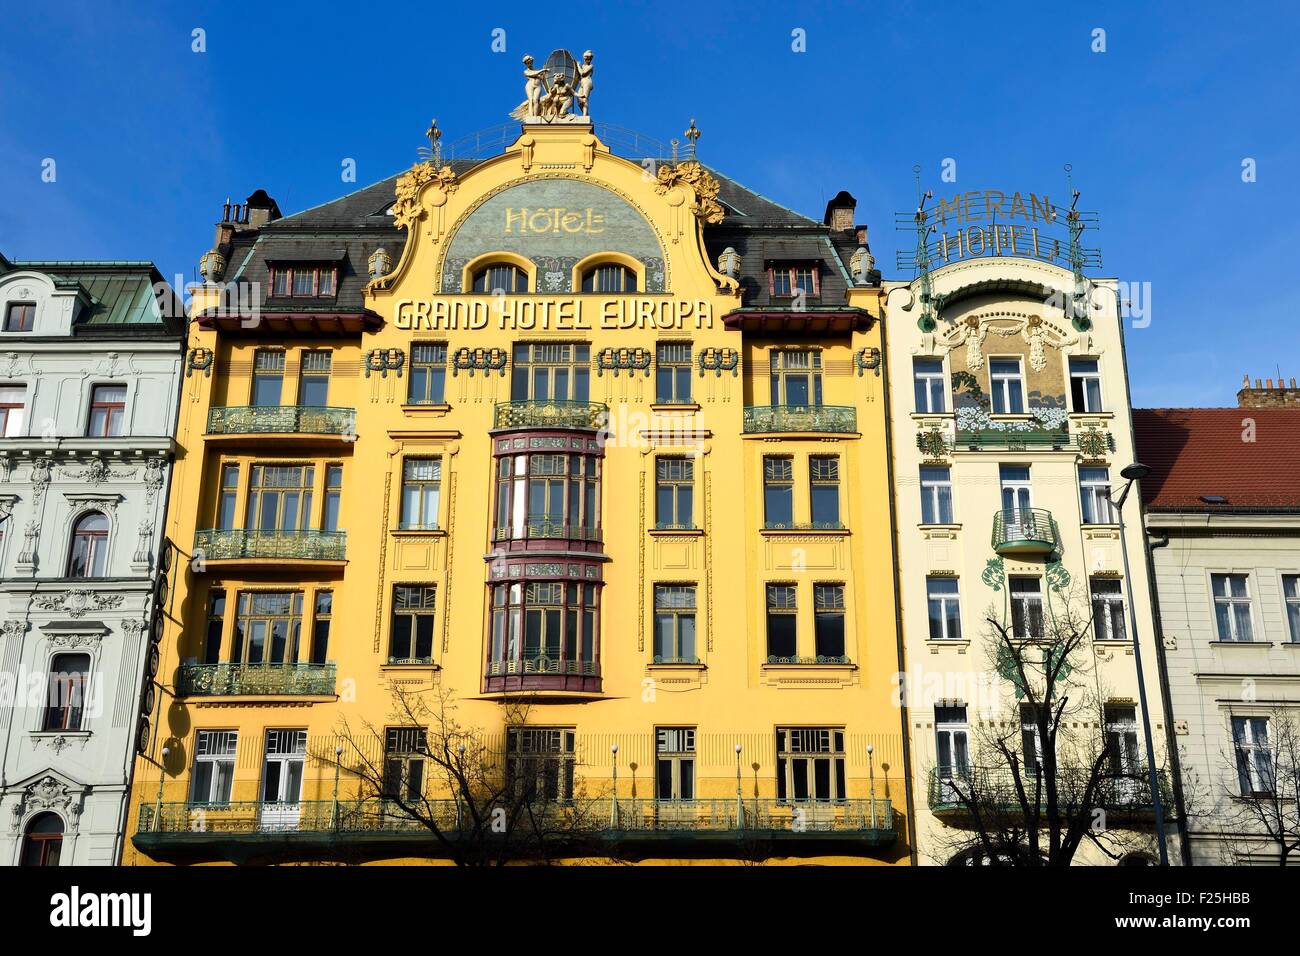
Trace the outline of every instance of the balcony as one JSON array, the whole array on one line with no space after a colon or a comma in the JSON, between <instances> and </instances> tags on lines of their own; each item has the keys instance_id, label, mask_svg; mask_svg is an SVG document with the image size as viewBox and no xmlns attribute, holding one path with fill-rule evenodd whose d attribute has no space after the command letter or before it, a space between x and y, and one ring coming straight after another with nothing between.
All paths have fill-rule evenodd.
<instances>
[{"instance_id":1,"label":"balcony","mask_svg":"<svg viewBox=\"0 0 1300 956\"><path fill-rule=\"evenodd\" d=\"M209 562L218 561L270 560L293 562L344 562L346 532L337 531L291 530L208 529L195 532L195 558Z\"/></svg>"},{"instance_id":2,"label":"balcony","mask_svg":"<svg viewBox=\"0 0 1300 956\"><path fill-rule=\"evenodd\" d=\"M529 515L523 525L518 528L502 527L494 529L494 539L498 541L525 539L561 540L597 542L601 539L601 529L577 525L564 524L544 515Z\"/></svg>"},{"instance_id":3,"label":"balcony","mask_svg":"<svg viewBox=\"0 0 1300 956\"><path fill-rule=\"evenodd\" d=\"M970 812L961 795L972 796L978 808L1017 813L1022 809L1010 768L1006 766L970 768L954 773L951 768L931 768L928 782L928 804L932 812L940 818L966 817ZM1110 819L1132 822L1153 819L1154 814L1149 777L1144 769L1129 773L1104 775L1099 778L1096 798L1091 806L1105 810ZM1084 792L1088 773L1087 767L1058 768L1058 805L1062 812L1078 812L1082 809L1074 796ZM1166 819L1170 819L1174 802L1165 770L1157 770L1156 775ZM1029 794L1033 792L1034 778L1022 769L1021 776Z\"/></svg>"},{"instance_id":4,"label":"balcony","mask_svg":"<svg viewBox=\"0 0 1300 956\"><path fill-rule=\"evenodd\" d=\"M1051 512L1044 509L1024 508L999 511L995 514L991 539L993 549L1000 555L1037 555L1048 554L1056 550L1060 540Z\"/></svg>"},{"instance_id":5,"label":"balcony","mask_svg":"<svg viewBox=\"0 0 1300 956\"><path fill-rule=\"evenodd\" d=\"M355 408L312 406L219 406L210 408L207 429L209 436L236 436L266 434L282 435L355 436Z\"/></svg>"},{"instance_id":6,"label":"balcony","mask_svg":"<svg viewBox=\"0 0 1300 956\"><path fill-rule=\"evenodd\" d=\"M670 852L724 857L743 847L747 852L768 851L776 855L865 852L892 845L896 838L892 803L883 797L797 804L768 799L714 798L684 801L606 797L538 807L553 838L592 853L632 856ZM356 801L317 800L294 803L142 803L133 844L158 859L290 860L346 846L349 853L372 848L378 856L407 855L448 856L447 850L422 821L414 821L389 802L376 798ZM469 813L465 805L455 799L425 800L426 811L450 842L476 837L461 828Z\"/></svg>"},{"instance_id":7,"label":"balcony","mask_svg":"<svg viewBox=\"0 0 1300 956\"><path fill-rule=\"evenodd\" d=\"M852 663L848 656L829 656L825 655L809 656L787 656L769 655L766 662L772 665L835 665L844 666Z\"/></svg>"},{"instance_id":8,"label":"balcony","mask_svg":"<svg viewBox=\"0 0 1300 956\"><path fill-rule=\"evenodd\" d=\"M1101 459L1115 450L1114 435L1094 428L1073 433L1067 430L1032 427L1013 429L955 429L951 438L937 427L917 431L917 448L931 458L940 458L955 451L1058 451L1079 453L1089 460Z\"/></svg>"},{"instance_id":9,"label":"balcony","mask_svg":"<svg viewBox=\"0 0 1300 956\"><path fill-rule=\"evenodd\" d=\"M177 696L201 697L259 696L272 697L334 696L336 683L336 665L332 662L320 664L297 663L285 664L256 664L222 663L206 665L192 664L182 665L177 687Z\"/></svg>"},{"instance_id":10,"label":"balcony","mask_svg":"<svg viewBox=\"0 0 1300 956\"><path fill-rule=\"evenodd\" d=\"M497 403L494 409L494 428L501 429L524 428L559 428L599 430L605 427L608 421L608 407L602 403L567 401L528 400Z\"/></svg>"},{"instance_id":11,"label":"balcony","mask_svg":"<svg viewBox=\"0 0 1300 956\"><path fill-rule=\"evenodd\" d=\"M774 405L744 407L743 428L744 433L857 433L856 408L851 406L816 405L812 406Z\"/></svg>"},{"instance_id":12,"label":"balcony","mask_svg":"<svg viewBox=\"0 0 1300 956\"><path fill-rule=\"evenodd\" d=\"M598 662L565 660L545 655L532 655L510 660L490 660L487 665L485 687L486 693L505 693L521 691L547 691L589 693L598 693L601 689L600 667Z\"/></svg>"}]
</instances>

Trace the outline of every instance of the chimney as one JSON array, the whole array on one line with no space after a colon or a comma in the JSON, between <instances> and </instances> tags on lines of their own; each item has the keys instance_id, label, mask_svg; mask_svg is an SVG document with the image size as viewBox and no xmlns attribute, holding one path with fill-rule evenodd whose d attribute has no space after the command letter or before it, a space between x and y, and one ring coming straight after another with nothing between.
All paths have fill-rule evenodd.
<instances>
[{"instance_id":1,"label":"chimney","mask_svg":"<svg viewBox=\"0 0 1300 956\"><path fill-rule=\"evenodd\" d=\"M1275 383L1271 378L1262 381L1256 378L1252 388L1249 376L1244 376L1243 385L1237 394L1239 408L1300 408L1300 390L1297 386L1295 377L1285 381L1280 376Z\"/></svg>"},{"instance_id":2,"label":"chimney","mask_svg":"<svg viewBox=\"0 0 1300 956\"><path fill-rule=\"evenodd\" d=\"M856 206L856 199L846 191L841 191L827 204L823 223L835 232L852 233L854 229L854 213Z\"/></svg>"},{"instance_id":3,"label":"chimney","mask_svg":"<svg viewBox=\"0 0 1300 956\"><path fill-rule=\"evenodd\" d=\"M256 229L281 217L281 213L275 200L268 195L264 189L258 189L248 197L244 205L244 223L250 228Z\"/></svg>"}]
</instances>

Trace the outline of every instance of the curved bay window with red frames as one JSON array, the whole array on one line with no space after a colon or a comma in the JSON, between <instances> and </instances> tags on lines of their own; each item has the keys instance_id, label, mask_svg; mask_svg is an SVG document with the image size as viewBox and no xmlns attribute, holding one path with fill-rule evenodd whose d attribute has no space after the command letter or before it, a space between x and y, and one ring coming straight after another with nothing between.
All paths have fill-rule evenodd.
<instances>
[{"instance_id":1,"label":"curved bay window with red frames","mask_svg":"<svg viewBox=\"0 0 1300 956\"><path fill-rule=\"evenodd\" d=\"M523 580L517 578L490 584L489 657L486 670L485 689L488 693L518 691L560 691L589 693L600 692L599 627L600 582L592 579L575 580L567 577ZM598 569L589 564L516 565L512 570L534 574L594 575Z\"/></svg>"},{"instance_id":2,"label":"curved bay window with red frames","mask_svg":"<svg viewBox=\"0 0 1300 956\"><path fill-rule=\"evenodd\" d=\"M494 446L495 506L493 541L497 549L505 552L562 550L580 553L598 553L601 549L601 473L604 446L592 436L532 431L496 439Z\"/></svg>"}]
</instances>

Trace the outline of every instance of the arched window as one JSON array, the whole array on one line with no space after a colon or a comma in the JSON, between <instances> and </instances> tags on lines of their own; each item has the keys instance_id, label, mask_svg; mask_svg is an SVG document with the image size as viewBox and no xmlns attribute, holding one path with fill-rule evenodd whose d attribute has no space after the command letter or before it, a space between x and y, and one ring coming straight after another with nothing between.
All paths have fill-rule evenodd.
<instances>
[{"instance_id":1,"label":"arched window","mask_svg":"<svg viewBox=\"0 0 1300 956\"><path fill-rule=\"evenodd\" d=\"M91 512L81 517L75 525L72 538L72 546L68 569L68 576L74 578L94 578L104 576L106 564L109 523L108 519L103 513Z\"/></svg>"},{"instance_id":2,"label":"arched window","mask_svg":"<svg viewBox=\"0 0 1300 956\"><path fill-rule=\"evenodd\" d=\"M523 293L528 291L528 282L526 273L518 267L510 264L498 263L485 266L472 275L472 291L491 294L500 291L506 293Z\"/></svg>"},{"instance_id":3,"label":"arched window","mask_svg":"<svg viewBox=\"0 0 1300 956\"><path fill-rule=\"evenodd\" d=\"M626 266L614 263L607 263L594 266L582 274L581 288L582 292L609 293L629 293L637 291L636 275L634 271Z\"/></svg>"},{"instance_id":4,"label":"arched window","mask_svg":"<svg viewBox=\"0 0 1300 956\"><path fill-rule=\"evenodd\" d=\"M53 658L50 669L48 694L43 729L47 731L80 731L82 726L91 663L89 654L59 654Z\"/></svg>"},{"instance_id":5,"label":"arched window","mask_svg":"<svg viewBox=\"0 0 1300 956\"><path fill-rule=\"evenodd\" d=\"M46 812L38 815L31 820L25 831L21 859L21 866L60 866L61 847L63 838L63 824L61 819L56 813Z\"/></svg>"}]
</instances>

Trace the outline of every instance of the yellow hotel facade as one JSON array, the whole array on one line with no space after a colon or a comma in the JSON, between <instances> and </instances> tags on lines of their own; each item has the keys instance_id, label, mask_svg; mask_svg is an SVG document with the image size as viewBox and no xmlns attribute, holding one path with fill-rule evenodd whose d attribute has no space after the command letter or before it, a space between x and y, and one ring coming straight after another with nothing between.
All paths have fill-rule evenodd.
<instances>
[{"instance_id":1,"label":"yellow hotel facade","mask_svg":"<svg viewBox=\"0 0 1300 956\"><path fill-rule=\"evenodd\" d=\"M263 191L225 211L192 303L167 533L176 550L168 592L159 595L157 717L136 766L125 863L272 862L462 862L498 856L568 860L909 863L907 749L894 687L900 667L881 286L848 193L838 195L820 223L784 209L685 156L654 160L616 154L584 115L527 116L489 155L443 161L438 151L402 175L289 217Z\"/></svg>"}]
</instances>

